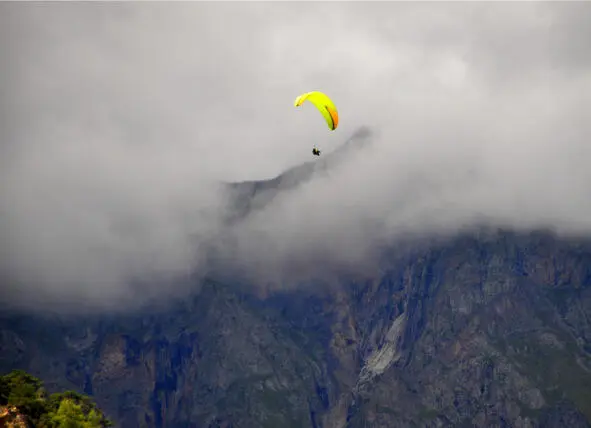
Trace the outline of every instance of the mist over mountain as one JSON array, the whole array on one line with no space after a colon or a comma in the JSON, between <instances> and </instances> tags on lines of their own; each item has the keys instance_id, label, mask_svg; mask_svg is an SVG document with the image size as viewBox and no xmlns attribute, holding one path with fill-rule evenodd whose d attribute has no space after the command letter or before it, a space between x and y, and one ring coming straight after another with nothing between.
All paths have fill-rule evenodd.
<instances>
[{"instance_id":1,"label":"mist over mountain","mask_svg":"<svg viewBox=\"0 0 591 428\"><path fill-rule=\"evenodd\" d=\"M583 2L385 2L5 3L0 9L0 374L20 367L43 380L49 391L70 389L89 394L119 427L309 427L313 428L510 426L524 428L590 427L591 421L591 157L589 107L591 103L591 4ZM313 89L327 93L339 109L339 128L329 132L313 105L293 106L295 96ZM310 153L315 145L323 151L319 158Z\"/></svg>"},{"instance_id":2,"label":"mist over mountain","mask_svg":"<svg viewBox=\"0 0 591 428\"><path fill-rule=\"evenodd\" d=\"M487 230L428 243L407 253L396 251L382 258L381 270L364 277L342 277L340 287L300 287L286 290L274 289L264 297L243 283L206 280L194 284L192 295L125 314L64 316L35 315L3 311L0 320L0 371L23 368L42 378L50 391L68 388L92 395L117 426L273 427L278 426L319 427L443 427L466 426L590 427L589 392L591 388L591 241L559 239L546 232L524 234Z\"/></svg>"},{"instance_id":3,"label":"mist over mountain","mask_svg":"<svg viewBox=\"0 0 591 428\"><path fill-rule=\"evenodd\" d=\"M128 310L147 300L186 293L178 280L194 272L207 272L211 257L276 288L297 274L306 280L334 267L363 272L372 263L375 244L409 234L451 234L477 223L523 230L546 228L567 234L587 235L590 229L589 107L589 6L584 3L529 3L420 4L388 3L330 5L306 3L216 4L56 4L48 7L30 3L0 4L0 48L2 52L0 151L0 272L5 303L40 309L49 301L77 310ZM329 132L313 106L292 107L296 95L316 88L333 98L342 118L336 131ZM350 139L368 146L337 155ZM232 196L236 191L248 194L259 185L254 198ZM309 153L314 144L324 151L319 159ZM242 218L227 228L227 218ZM223 183L245 183L229 188Z\"/></svg>"}]
</instances>

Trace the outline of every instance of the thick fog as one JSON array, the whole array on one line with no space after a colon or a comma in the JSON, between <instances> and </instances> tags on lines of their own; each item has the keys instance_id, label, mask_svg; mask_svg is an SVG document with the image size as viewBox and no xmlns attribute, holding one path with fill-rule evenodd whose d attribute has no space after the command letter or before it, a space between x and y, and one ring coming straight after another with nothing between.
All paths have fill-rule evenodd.
<instances>
[{"instance_id":1,"label":"thick fog","mask_svg":"<svg viewBox=\"0 0 591 428\"><path fill-rule=\"evenodd\" d=\"M59 303L78 309L127 308L148 298L178 295L185 290L170 285L193 272L208 273L212 268L240 269L254 283L268 288L319 277L329 272L355 272L373 268L374 248L409 233L453 233L485 219L493 225L523 229L549 227L564 233L587 234L591 229L591 3L507 2L249 3L243 2L137 3L0 3L0 270L3 302L35 308ZM221 183L272 179L293 166L325 160L356 133L359 146L300 185L279 193L264 207L226 225L228 195ZM340 113L340 126L332 133L311 103L295 109L294 97L309 90L321 90L333 99ZM324 151L319 159L310 154L314 144Z\"/></svg>"}]
</instances>

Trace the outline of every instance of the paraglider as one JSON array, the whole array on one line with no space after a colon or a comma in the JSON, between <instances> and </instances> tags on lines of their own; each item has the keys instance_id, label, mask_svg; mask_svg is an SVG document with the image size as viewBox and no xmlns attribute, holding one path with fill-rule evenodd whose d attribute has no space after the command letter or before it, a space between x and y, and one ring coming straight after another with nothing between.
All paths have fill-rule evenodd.
<instances>
[{"instance_id":1,"label":"paraglider","mask_svg":"<svg viewBox=\"0 0 591 428\"><path fill-rule=\"evenodd\" d=\"M299 107L306 101L311 102L320 112L324 118L329 129L334 131L337 128L339 121L338 113L335 105L327 95L318 91L314 91L305 93L297 97L294 103L294 107ZM319 156L321 152L315 146L312 151L312 155Z\"/></svg>"}]
</instances>

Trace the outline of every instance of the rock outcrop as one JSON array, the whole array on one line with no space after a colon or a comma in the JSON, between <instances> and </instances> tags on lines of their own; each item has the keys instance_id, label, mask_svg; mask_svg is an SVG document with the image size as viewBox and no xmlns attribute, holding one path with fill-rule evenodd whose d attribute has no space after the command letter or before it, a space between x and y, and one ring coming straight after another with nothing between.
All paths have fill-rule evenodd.
<instances>
[{"instance_id":1,"label":"rock outcrop","mask_svg":"<svg viewBox=\"0 0 591 428\"><path fill-rule=\"evenodd\" d=\"M564 240L542 233L523 235L501 232L484 237L464 236L436 245L404 259L391 260L379 277L342 284L339 290L325 291L295 290L272 294L263 300L231 285L207 281L193 299L176 303L173 307L129 315L79 319L37 318L4 312L0 317L0 370L23 368L42 378L49 389L74 389L93 395L100 407L120 426L177 427L389 427L504 426L527 427L589 427L591 413L591 244Z\"/></svg>"}]
</instances>

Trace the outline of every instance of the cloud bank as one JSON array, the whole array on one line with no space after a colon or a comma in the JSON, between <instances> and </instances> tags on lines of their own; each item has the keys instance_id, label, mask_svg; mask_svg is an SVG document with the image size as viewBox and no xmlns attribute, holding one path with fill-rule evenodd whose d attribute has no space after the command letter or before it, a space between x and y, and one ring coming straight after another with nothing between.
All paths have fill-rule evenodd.
<instances>
[{"instance_id":1,"label":"cloud bank","mask_svg":"<svg viewBox=\"0 0 591 428\"><path fill-rule=\"evenodd\" d=\"M591 98L591 6L587 3L270 3L6 3L0 5L0 100L0 272L5 302L33 307L60 302L80 308L118 308L176 292L165 284L196 270L207 271L213 246L217 264L244 268L261 284L291 277L321 275L323 271L367 266L373 246L402 234L452 232L485 218L497 225L519 228L551 227L567 233L586 234L591 230L590 106ZM364 125L370 129L367 148L352 151L334 166L291 189L279 192L269 204L231 226L223 224L228 195L220 183L272 179L287 169L311 160L310 148L317 143L328 156ZM330 133L312 106L295 109L291 103L299 93L319 89L332 96L340 112L339 130Z\"/></svg>"}]
</instances>

